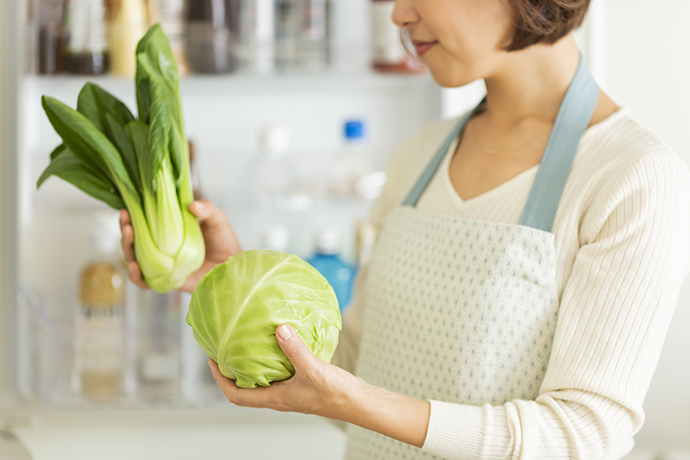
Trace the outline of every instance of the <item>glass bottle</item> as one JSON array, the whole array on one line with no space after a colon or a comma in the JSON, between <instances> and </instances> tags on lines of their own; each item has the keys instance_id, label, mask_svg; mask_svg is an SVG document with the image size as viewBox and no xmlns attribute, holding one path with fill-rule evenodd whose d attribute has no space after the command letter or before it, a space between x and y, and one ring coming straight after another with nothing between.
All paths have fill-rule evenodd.
<instances>
[{"instance_id":1,"label":"glass bottle","mask_svg":"<svg viewBox=\"0 0 690 460\"><path fill-rule=\"evenodd\" d=\"M109 65L109 56L107 50L106 25L106 9L103 0L66 0L63 27L65 39L65 65L67 72L75 74L88 74L95 75L107 73Z\"/></svg>"},{"instance_id":2,"label":"glass bottle","mask_svg":"<svg viewBox=\"0 0 690 460\"><path fill-rule=\"evenodd\" d=\"M301 18L297 43L297 59L300 69L311 71L322 70L326 69L330 62L330 32L329 28L330 6L330 0L301 0L300 7L300 14Z\"/></svg>"},{"instance_id":3,"label":"glass bottle","mask_svg":"<svg viewBox=\"0 0 690 460\"><path fill-rule=\"evenodd\" d=\"M91 399L111 399L121 394L126 362L125 291L125 280L121 263L116 259L119 243L117 221L105 215L99 215L89 234L93 255L91 261L82 269L79 281L78 299L75 317L73 386L75 391Z\"/></svg>"},{"instance_id":4,"label":"glass bottle","mask_svg":"<svg viewBox=\"0 0 690 460\"><path fill-rule=\"evenodd\" d=\"M241 23L242 59L245 68L252 72L263 74L272 73L275 67L275 56L276 52L275 41L276 28L275 23L276 0L243 0L241 9L242 19Z\"/></svg>"},{"instance_id":5,"label":"glass bottle","mask_svg":"<svg viewBox=\"0 0 690 460\"><path fill-rule=\"evenodd\" d=\"M407 53L402 43L400 28L391 20L395 4L395 0L372 0L372 66L377 71L391 73L417 73L423 71L423 65Z\"/></svg>"},{"instance_id":6,"label":"glass bottle","mask_svg":"<svg viewBox=\"0 0 690 460\"><path fill-rule=\"evenodd\" d=\"M239 27L239 0L188 0L185 7L185 25L184 32L187 61L191 71L203 74L229 73L236 70L239 60L239 45L238 41Z\"/></svg>"},{"instance_id":7,"label":"glass bottle","mask_svg":"<svg viewBox=\"0 0 690 460\"><path fill-rule=\"evenodd\" d=\"M300 23L300 14L298 0L276 0L276 20L275 24L276 56L276 68L280 71L286 71L294 69L297 62L297 40Z\"/></svg>"},{"instance_id":8,"label":"glass bottle","mask_svg":"<svg viewBox=\"0 0 690 460\"><path fill-rule=\"evenodd\" d=\"M40 0L37 5L38 25L38 73L43 74L56 74L64 71L64 57L61 52L61 26L63 15L64 4L62 0Z\"/></svg>"},{"instance_id":9,"label":"glass bottle","mask_svg":"<svg viewBox=\"0 0 690 460\"><path fill-rule=\"evenodd\" d=\"M138 42L145 34L148 28L147 8L143 0L109 0L108 7L108 47L110 55L110 69L113 74L120 76L131 77L135 76L136 64L135 52Z\"/></svg>"}]
</instances>

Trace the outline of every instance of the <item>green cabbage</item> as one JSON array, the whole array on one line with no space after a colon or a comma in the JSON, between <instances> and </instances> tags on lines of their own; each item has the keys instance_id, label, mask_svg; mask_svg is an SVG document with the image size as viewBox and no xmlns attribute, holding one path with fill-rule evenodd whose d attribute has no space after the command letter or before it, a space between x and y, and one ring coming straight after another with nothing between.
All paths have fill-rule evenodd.
<instances>
[{"instance_id":1,"label":"green cabbage","mask_svg":"<svg viewBox=\"0 0 690 460\"><path fill-rule=\"evenodd\" d=\"M150 287L160 293L179 288L191 274L200 268L205 256L204 240L199 224L188 208L193 200L188 149L183 124L177 66L167 39L159 25L154 25L137 46L136 94L139 117L138 121L122 102L95 84L87 83L80 92L76 111L53 98L43 96L42 103L49 120L64 142L51 153L51 162L38 180L38 188L53 174L116 209L128 209L135 235L134 249L145 280Z\"/></svg>"},{"instance_id":2,"label":"green cabbage","mask_svg":"<svg viewBox=\"0 0 690 460\"><path fill-rule=\"evenodd\" d=\"M337 345L341 321L337 299L331 286L317 270L297 256L269 250L251 250L230 258L207 273L194 291L186 321L193 329L196 340L203 349L218 364L222 374L235 381L239 388L253 388L257 386L269 386L271 382L289 379L296 371L277 343L275 333L279 324L286 323L295 329L312 353L325 362L330 362Z\"/></svg>"}]
</instances>

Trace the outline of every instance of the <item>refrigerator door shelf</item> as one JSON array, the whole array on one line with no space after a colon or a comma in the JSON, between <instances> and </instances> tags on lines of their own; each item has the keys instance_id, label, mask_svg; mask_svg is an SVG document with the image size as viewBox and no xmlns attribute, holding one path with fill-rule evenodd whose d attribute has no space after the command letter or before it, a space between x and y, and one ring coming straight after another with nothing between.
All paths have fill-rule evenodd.
<instances>
[{"instance_id":1,"label":"refrigerator door shelf","mask_svg":"<svg viewBox=\"0 0 690 460\"><path fill-rule=\"evenodd\" d=\"M246 424L239 422L235 424L201 424L170 426L135 426L110 426L106 427L80 426L20 429L15 432L33 456L33 460L90 460L96 458L100 460L149 460L153 458L171 460L186 460L192 458L234 459L247 458L259 460L280 458L284 460L339 460L344 456L346 438L343 432L318 419L310 419L292 423ZM17 460L24 460L32 457L17 457Z\"/></svg>"}]
</instances>

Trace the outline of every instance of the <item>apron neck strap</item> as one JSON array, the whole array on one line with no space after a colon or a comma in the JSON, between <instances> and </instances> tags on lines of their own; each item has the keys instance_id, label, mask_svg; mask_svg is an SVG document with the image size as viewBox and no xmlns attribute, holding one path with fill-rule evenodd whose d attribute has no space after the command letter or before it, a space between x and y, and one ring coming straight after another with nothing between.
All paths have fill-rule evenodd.
<instances>
[{"instance_id":1,"label":"apron neck strap","mask_svg":"<svg viewBox=\"0 0 690 460\"><path fill-rule=\"evenodd\" d=\"M562 103L526 205L519 224L548 232L551 231L563 192L579 147L580 141L590 122L599 98L599 88L581 55L579 67Z\"/></svg>"},{"instance_id":2,"label":"apron neck strap","mask_svg":"<svg viewBox=\"0 0 690 460\"><path fill-rule=\"evenodd\" d=\"M599 88L594 80L584 59L580 56L579 66L562 103L548 143L542 158L538 172L520 221L521 225L549 232L551 231L560 200L582 137L589 124L598 100ZM415 206L433 178L452 145L464 130L467 123L482 107L483 101L474 110L462 117L446 139L425 169L403 202L403 206Z\"/></svg>"},{"instance_id":3,"label":"apron neck strap","mask_svg":"<svg viewBox=\"0 0 690 460\"><path fill-rule=\"evenodd\" d=\"M463 116L445 140L420 176L415 184L401 205L415 207L424 192L433 178L449 150L452 145L464 130L467 123L479 110L485 101L483 100L475 109Z\"/></svg>"}]
</instances>

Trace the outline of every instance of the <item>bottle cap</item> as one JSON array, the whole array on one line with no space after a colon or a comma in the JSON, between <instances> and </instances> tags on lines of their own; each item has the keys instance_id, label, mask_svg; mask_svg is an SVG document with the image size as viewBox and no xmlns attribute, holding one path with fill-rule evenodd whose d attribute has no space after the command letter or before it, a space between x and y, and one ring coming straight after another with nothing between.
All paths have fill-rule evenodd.
<instances>
[{"instance_id":1,"label":"bottle cap","mask_svg":"<svg viewBox=\"0 0 690 460\"><path fill-rule=\"evenodd\" d=\"M364 122L357 120L345 122L344 130L345 138L348 140L358 140L364 138Z\"/></svg>"},{"instance_id":2,"label":"bottle cap","mask_svg":"<svg viewBox=\"0 0 690 460\"><path fill-rule=\"evenodd\" d=\"M340 234L338 230L332 227L330 228L324 228L319 230L316 235L316 251L323 254L338 254L340 251Z\"/></svg>"},{"instance_id":3,"label":"bottle cap","mask_svg":"<svg viewBox=\"0 0 690 460\"><path fill-rule=\"evenodd\" d=\"M289 233L287 228L282 226L272 227L263 230L260 235L260 244L263 249L269 249L284 252L286 252L288 248L289 238Z\"/></svg>"},{"instance_id":4,"label":"bottle cap","mask_svg":"<svg viewBox=\"0 0 690 460\"><path fill-rule=\"evenodd\" d=\"M272 158L279 159L286 154L290 147L290 133L289 128L285 125L278 124L265 126L260 133L260 144L261 148L270 154Z\"/></svg>"}]
</instances>

